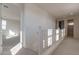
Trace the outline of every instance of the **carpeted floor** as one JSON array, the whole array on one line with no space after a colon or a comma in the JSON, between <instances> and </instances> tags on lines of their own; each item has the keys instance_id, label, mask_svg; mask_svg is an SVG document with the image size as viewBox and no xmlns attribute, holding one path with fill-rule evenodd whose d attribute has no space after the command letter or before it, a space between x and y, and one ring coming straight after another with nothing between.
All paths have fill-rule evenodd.
<instances>
[{"instance_id":1,"label":"carpeted floor","mask_svg":"<svg viewBox=\"0 0 79 59\"><path fill-rule=\"evenodd\" d=\"M3 42L5 44L2 45L3 49L1 56L2 55L12 55L12 52L10 50L17 45L20 41L20 37L16 37L14 38L8 39ZM37 55L37 53L36 52L26 48L21 48L20 51L18 51L16 55Z\"/></svg>"},{"instance_id":2,"label":"carpeted floor","mask_svg":"<svg viewBox=\"0 0 79 59\"><path fill-rule=\"evenodd\" d=\"M68 38L64 40L63 41L59 46L54 52L54 53L51 54L54 55L79 55L79 39L76 39Z\"/></svg>"}]
</instances>

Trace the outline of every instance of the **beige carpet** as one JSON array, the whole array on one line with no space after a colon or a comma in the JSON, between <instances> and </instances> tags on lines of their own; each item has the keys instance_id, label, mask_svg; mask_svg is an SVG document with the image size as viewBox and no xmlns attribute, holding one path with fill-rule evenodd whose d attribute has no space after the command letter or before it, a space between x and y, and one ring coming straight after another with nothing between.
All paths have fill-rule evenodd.
<instances>
[{"instance_id":1,"label":"beige carpet","mask_svg":"<svg viewBox=\"0 0 79 59\"><path fill-rule=\"evenodd\" d=\"M59 46L54 52L54 53L51 54L56 55L79 55L79 39L76 39L68 38L64 40L63 41Z\"/></svg>"},{"instance_id":2,"label":"beige carpet","mask_svg":"<svg viewBox=\"0 0 79 59\"><path fill-rule=\"evenodd\" d=\"M8 39L6 41L6 39L2 42L5 44L2 45L3 49L2 53L0 54L3 55L12 55L12 52L10 50L20 42L20 37L16 37ZM39 53L36 53L36 52L26 48L23 48L19 51L18 52L16 55L37 55Z\"/></svg>"}]
</instances>

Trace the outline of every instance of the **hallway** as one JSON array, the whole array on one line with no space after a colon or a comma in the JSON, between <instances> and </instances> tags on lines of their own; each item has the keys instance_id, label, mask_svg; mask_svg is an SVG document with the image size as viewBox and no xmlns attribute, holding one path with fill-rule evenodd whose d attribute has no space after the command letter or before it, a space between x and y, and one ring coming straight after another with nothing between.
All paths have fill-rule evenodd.
<instances>
[{"instance_id":1,"label":"hallway","mask_svg":"<svg viewBox=\"0 0 79 59\"><path fill-rule=\"evenodd\" d=\"M79 4L70 4L72 3L64 4L58 4L60 3L52 4L54 3L50 4L40 4L42 3L38 4L34 4L30 3L29 4L25 3L21 4L16 4L18 3L14 4L3 3L1 4L2 10L1 8L2 13L0 18L0 28L1 26L0 32L1 30L0 37L0 54L3 55L52 55L50 54L55 55L78 55L79 53L79 11L78 12L79 8ZM73 38L64 38L67 37L71 37L72 36ZM15 37L19 35L21 37ZM14 37L10 39L7 39L11 37ZM78 39L72 39L74 38L78 38Z\"/></svg>"},{"instance_id":2,"label":"hallway","mask_svg":"<svg viewBox=\"0 0 79 59\"><path fill-rule=\"evenodd\" d=\"M77 39L67 38L64 40L63 41L58 48L54 51L53 55L79 55L79 40Z\"/></svg>"}]
</instances>

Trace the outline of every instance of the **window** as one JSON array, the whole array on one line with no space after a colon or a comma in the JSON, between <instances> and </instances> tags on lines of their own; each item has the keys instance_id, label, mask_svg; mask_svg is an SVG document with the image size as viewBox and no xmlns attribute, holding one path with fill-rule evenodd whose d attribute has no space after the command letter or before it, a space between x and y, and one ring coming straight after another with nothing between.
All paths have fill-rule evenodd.
<instances>
[{"instance_id":1,"label":"window","mask_svg":"<svg viewBox=\"0 0 79 59\"><path fill-rule=\"evenodd\" d=\"M6 30L6 20L2 20L2 30Z\"/></svg>"},{"instance_id":2,"label":"window","mask_svg":"<svg viewBox=\"0 0 79 59\"><path fill-rule=\"evenodd\" d=\"M45 48L45 40L43 40L43 48Z\"/></svg>"},{"instance_id":3,"label":"window","mask_svg":"<svg viewBox=\"0 0 79 59\"><path fill-rule=\"evenodd\" d=\"M63 29L62 28L61 33L62 41L65 35L65 29Z\"/></svg>"},{"instance_id":4,"label":"window","mask_svg":"<svg viewBox=\"0 0 79 59\"><path fill-rule=\"evenodd\" d=\"M48 29L48 47L52 45L52 29Z\"/></svg>"},{"instance_id":5,"label":"window","mask_svg":"<svg viewBox=\"0 0 79 59\"><path fill-rule=\"evenodd\" d=\"M59 39L59 29L56 29L56 41L60 40Z\"/></svg>"},{"instance_id":6,"label":"window","mask_svg":"<svg viewBox=\"0 0 79 59\"><path fill-rule=\"evenodd\" d=\"M48 38L48 47L52 45L52 36Z\"/></svg>"}]
</instances>

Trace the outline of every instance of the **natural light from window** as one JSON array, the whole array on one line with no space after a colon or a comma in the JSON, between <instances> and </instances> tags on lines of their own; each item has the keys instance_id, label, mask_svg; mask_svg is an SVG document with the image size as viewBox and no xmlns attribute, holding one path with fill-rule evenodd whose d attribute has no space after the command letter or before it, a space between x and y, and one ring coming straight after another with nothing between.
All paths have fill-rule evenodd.
<instances>
[{"instance_id":1,"label":"natural light from window","mask_svg":"<svg viewBox=\"0 0 79 59\"><path fill-rule=\"evenodd\" d=\"M19 43L11 49L10 50L10 51L12 55L16 55L17 52L22 48L22 44L20 43Z\"/></svg>"},{"instance_id":2,"label":"natural light from window","mask_svg":"<svg viewBox=\"0 0 79 59\"><path fill-rule=\"evenodd\" d=\"M22 31L20 31L20 41L22 44Z\"/></svg>"},{"instance_id":3,"label":"natural light from window","mask_svg":"<svg viewBox=\"0 0 79 59\"><path fill-rule=\"evenodd\" d=\"M59 39L59 29L57 29L56 32L56 41L60 40Z\"/></svg>"},{"instance_id":4,"label":"natural light from window","mask_svg":"<svg viewBox=\"0 0 79 59\"><path fill-rule=\"evenodd\" d=\"M52 37L49 37L48 40L48 47L52 45Z\"/></svg>"},{"instance_id":5,"label":"natural light from window","mask_svg":"<svg viewBox=\"0 0 79 59\"><path fill-rule=\"evenodd\" d=\"M45 48L45 40L43 40L43 48Z\"/></svg>"},{"instance_id":6,"label":"natural light from window","mask_svg":"<svg viewBox=\"0 0 79 59\"><path fill-rule=\"evenodd\" d=\"M52 34L53 30L52 29L48 29L48 47L52 45Z\"/></svg>"},{"instance_id":7,"label":"natural light from window","mask_svg":"<svg viewBox=\"0 0 79 59\"><path fill-rule=\"evenodd\" d=\"M64 30L62 28L61 33L62 31L62 38L64 35Z\"/></svg>"},{"instance_id":8,"label":"natural light from window","mask_svg":"<svg viewBox=\"0 0 79 59\"><path fill-rule=\"evenodd\" d=\"M9 35L5 37L7 38L5 39L11 38L19 35L17 34L11 30L9 30Z\"/></svg>"},{"instance_id":9,"label":"natural light from window","mask_svg":"<svg viewBox=\"0 0 79 59\"><path fill-rule=\"evenodd\" d=\"M61 30L62 34L61 37L62 35L62 41L65 35L65 29L63 29Z\"/></svg>"},{"instance_id":10,"label":"natural light from window","mask_svg":"<svg viewBox=\"0 0 79 59\"><path fill-rule=\"evenodd\" d=\"M52 34L52 29L48 29L48 36L51 36Z\"/></svg>"},{"instance_id":11,"label":"natural light from window","mask_svg":"<svg viewBox=\"0 0 79 59\"><path fill-rule=\"evenodd\" d=\"M2 30L6 30L6 20L2 20Z\"/></svg>"}]
</instances>

